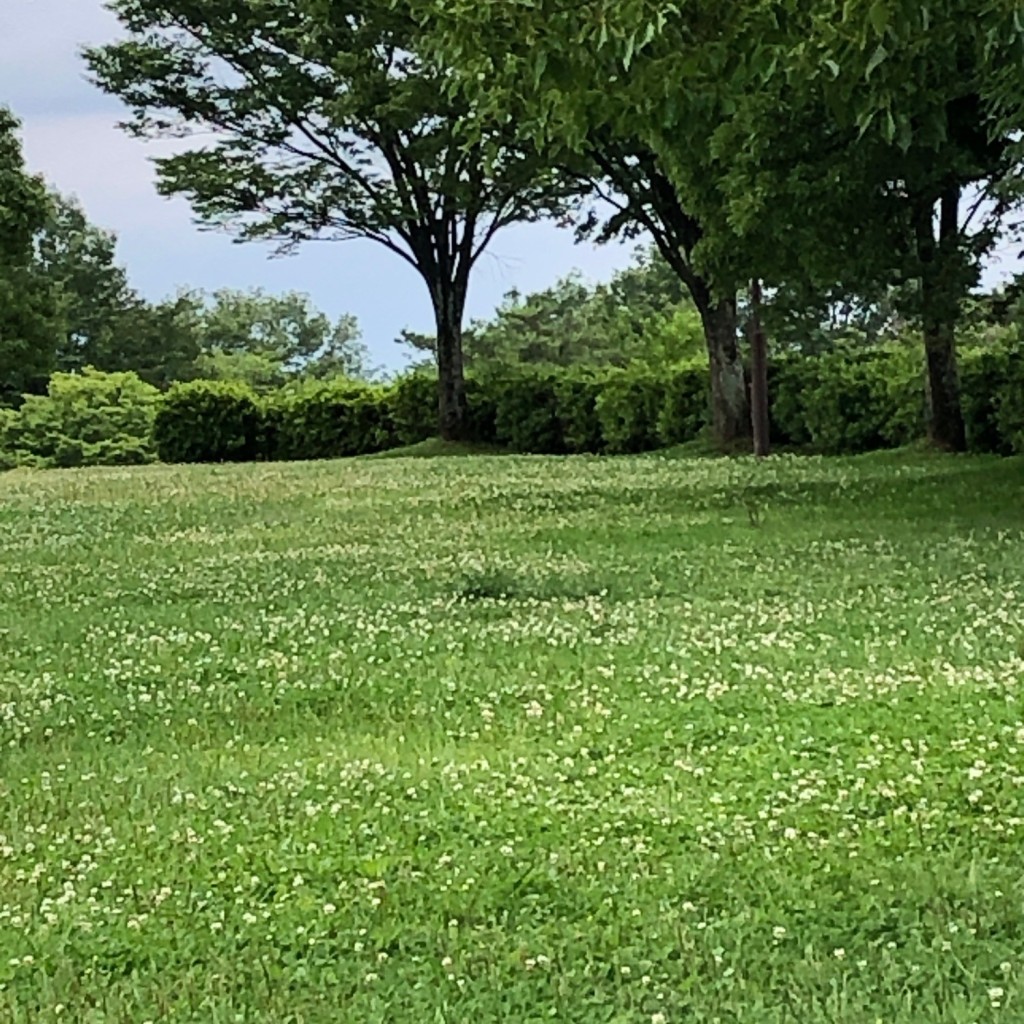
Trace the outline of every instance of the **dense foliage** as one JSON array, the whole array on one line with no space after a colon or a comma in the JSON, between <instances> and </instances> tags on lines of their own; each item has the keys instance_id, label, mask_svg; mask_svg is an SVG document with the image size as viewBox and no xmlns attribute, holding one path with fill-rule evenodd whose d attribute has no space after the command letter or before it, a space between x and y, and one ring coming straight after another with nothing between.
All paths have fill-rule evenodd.
<instances>
[{"instance_id":1,"label":"dense foliage","mask_svg":"<svg viewBox=\"0 0 1024 1024\"><path fill-rule=\"evenodd\" d=\"M246 461L259 458L265 449L262 410L255 396L247 386L239 382L197 381L174 385L162 401L154 423L154 440L161 459L168 462L198 462Z\"/></svg>"},{"instance_id":2,"label":"dense foliage","mask_svg":"<svg viewBox=\"0 0 1024 1024\"><path fill-rule=\"evenodd\" d=\"M665 260L653 250L639 249L632 264L614 274L607 283L589 284L577 272L563 278L550 287L525 296L517 290L509 291L491 318L471 320L462 337L466 369L485 373L520 366L559 367L644 365L658 367L699 355L704 347L700 315ZM407 331L397 340L417 352L434 354L436 338Z\"/></svg>"},{"instance_id":3,"label":"dense foliage","mask_svg":"<svg viewBox=\"0 0 1024 1024\"><path fill-rule=\"evenodd\" d=\"M26 172L18 133L18 123L5 107L0 106L0 406L16 403L23 392L42 388L55 360L57 310L53 288L33 271L33 240L46 222L49 207L43 183Z\"/></svg>"},{"instance_id":4,"label":"dense foliage","mask_svg":"<svg viewBox=\"0 0 1024 1024\"><path fill-rule=\"evenodd\" d=\"M386 385L345 381L291 385L261 395L241 382L195 382L176 386L160 403L154 437L162 459L175 462L325 459L372 453L414 444L433 436L437 381L421 371ZM496 444L514 451L541 454L630 454L706 439L709 422L709 382L706 367L699 361L661 368L528 368L473 375L468 380L470 439L482 444ZM789 353L774 360L770 368L774 437L782 446L821 453L848 454L907 445L925 436L926 384L920 359L913 345L894 342L874 347L835 347L817 356ZM1024 451L1023 343L1016 329L964 351L963 383L968 439L972 451L1003 453Z\"/></svg>"},{"instance_id":5,"label":"dense foliage","mask_svg":"<svg viewBox=\"0 0 1024 1024\"><path fill-rule=\"evenodd\" d=\"M133 373L104 373L87 367L81 374L56 373L51 377L46 395L25 395L17 410L4 410L4 418L0 422L0 464L11 466L62 467L141 464L157 460L153 439L153 427L160 393Z\"/></svg>"}]
</instances>

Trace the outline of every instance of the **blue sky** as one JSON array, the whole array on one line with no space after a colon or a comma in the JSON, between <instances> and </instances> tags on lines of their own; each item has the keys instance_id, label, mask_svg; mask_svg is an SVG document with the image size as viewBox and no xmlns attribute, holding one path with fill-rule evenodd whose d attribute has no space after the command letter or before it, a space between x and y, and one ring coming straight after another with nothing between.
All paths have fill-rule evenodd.
<instances>
[{"instance_id":1,"label":"blue sky","mask_svg":"<svg viewBox=\"0 0 1024 1024\"><path fill-rule=\"evenodd\" d=\"M186 286L206 289L260 287L270 291L298 290L309 293L320 308L334 317L346 312L357 316L373 362L394 367L402 363L402 349L393 342L403 328L432 331L432 316L423 281L400 258L371 242L313 243L293 257L271 259L268 247L234 244L224 235L201 231L194 223L186 201L157 196L149 157L160 154L160 145L133 140L115 128L124 108L85 80L79 47L111 40L117 33L117 21L103 9L102 0L0 0L0 102L10 106L22 122L25 153L29 167L63 192L77 196L93 222L118 234L120 260L127 266L133 284L149 298L158 299ZM575 245L570 231L543 224L513 227L498 236L476 269L469 300L469 317L488 315L512 286L526 292L545 287L577 267L592 280L603 280L630 261L633 247Z\"/></svg>"}]
</instances>

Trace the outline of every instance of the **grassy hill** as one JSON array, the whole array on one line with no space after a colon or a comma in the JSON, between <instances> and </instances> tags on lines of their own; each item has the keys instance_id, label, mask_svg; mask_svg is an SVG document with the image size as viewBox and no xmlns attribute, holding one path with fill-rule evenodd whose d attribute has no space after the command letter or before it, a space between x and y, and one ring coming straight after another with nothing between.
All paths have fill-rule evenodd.
<instances>
[{"instance_id":1,"label":"grassy hill","mask_svg":"<svg viewBox=\"0 0 1024 1024\"><path fill-rule=\"evenodd\" d=\"M911 1024L1021 1019L1024 1014L1024 731L1019 700L1024 670L1024 462L905 454L854 460L550 459L509 456L10 474L0 477L0 1016L10 1022L507 1022Z\"/></svg>"}]
</instances>

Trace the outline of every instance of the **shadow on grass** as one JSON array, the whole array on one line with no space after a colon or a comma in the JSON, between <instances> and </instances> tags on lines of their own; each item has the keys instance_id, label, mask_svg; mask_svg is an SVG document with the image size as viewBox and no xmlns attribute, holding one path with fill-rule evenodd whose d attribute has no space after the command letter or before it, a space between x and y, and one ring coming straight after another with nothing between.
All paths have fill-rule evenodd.
<instances>
[{"instance_id":1,"label":"shadow on grass","mask_svg":"<svg viewBox=\"0 0 1024 1024\"><path fill-rule=\"evenodd\" d=\"M360 457L366 460L380 460L404 458L416 458L425 459L432 458L503 455L509 453L501 446L464 442L449 442L435 437L412 445L392 449Z\"/></svg>"}]
</instances>

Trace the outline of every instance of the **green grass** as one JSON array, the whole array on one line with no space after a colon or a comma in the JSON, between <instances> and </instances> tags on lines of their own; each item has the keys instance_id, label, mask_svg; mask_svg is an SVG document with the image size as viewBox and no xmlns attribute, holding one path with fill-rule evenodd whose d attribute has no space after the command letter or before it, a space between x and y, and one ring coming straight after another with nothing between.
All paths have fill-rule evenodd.
<instances>
[{"instance_id":1,"label":"green grass","mask_svg":"<svg viewBox=\"0 0 1024 1024\"><path fill-rule=\"evenodd\" d=\"M511 457L6 474L0 483L0 1022L307 1024L561 1022L616 1024L958 1024L1024 1020L1024 592L1024 462L905 454L878 460L547 459Z\"/></svg>"}]
</instances>

